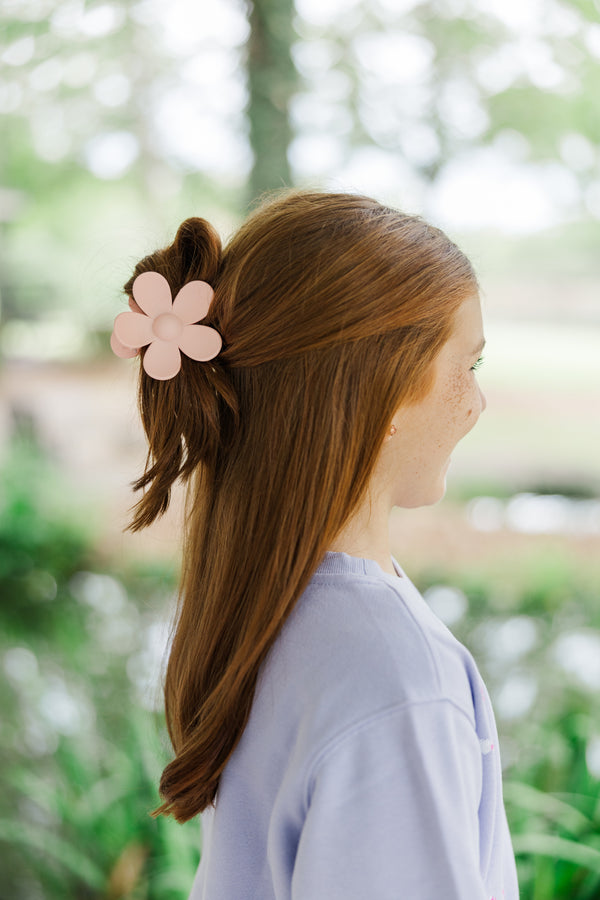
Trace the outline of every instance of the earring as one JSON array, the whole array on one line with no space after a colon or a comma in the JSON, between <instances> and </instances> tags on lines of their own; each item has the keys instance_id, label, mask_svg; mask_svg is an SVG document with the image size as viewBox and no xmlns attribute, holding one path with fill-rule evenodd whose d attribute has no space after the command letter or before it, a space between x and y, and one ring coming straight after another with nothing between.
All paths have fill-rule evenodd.
<instances>
[{"instance_id":1,"label":"earring","mask_svg":"<svg viewBox=\"0 0 600 900\"><path fill-rule=\"evenodd\" d=\"M396 426L393 423L390 428L389 433L390 437L392 437L396 434L397 430Z\"/></svg>"}]
</instances>

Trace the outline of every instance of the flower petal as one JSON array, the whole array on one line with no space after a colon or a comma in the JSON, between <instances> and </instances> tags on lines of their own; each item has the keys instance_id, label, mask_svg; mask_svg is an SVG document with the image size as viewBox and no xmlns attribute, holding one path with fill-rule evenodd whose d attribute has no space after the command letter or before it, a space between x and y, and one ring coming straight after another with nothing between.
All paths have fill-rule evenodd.
<instances>
[{"instance_id":1,"label":"flower petal","mask_svg":"<svg viewBox=\"0 0 600 900\"><path fill-rule=\"evenodd\" d=\"M191 281L184 285L173 301L173 311L185 325L198 322L206 317L214 295L213 288L207 283L203 281Z\"/></svg>"},{"instance_id":2,"label":"flower petal","mask_svg":"<svg viewBox=\"0 0 600 900\"><path fill-rule=\"evenodd\" d=\"M144 272L134 280L132 291L136 302L147 315L154 318L163 313L172 312L171 290L167 281L163 276L156 272Z\"/></svg>"},{"instance_id":3,"label":"flower petal","mask_svg":"<svg viewBox=\"0 0 600 900\"><path fill-rule=\"evenodd\" d=\"M120 342L113 330L110 340L110 345L115 355L121 358L133 358L138 354L139 350L134 348L127 347Z\"/></svg>"},{"instance_id":4,"label":"flower petal","mask_svg":"<svg viewBox=\"0 0 600 900\"><path fill-rule=\"evenodd\" d=\"M173 377L179 372L181 365L181 357L179 349L176 343L159 340L154 340L149 346L145 353L143 361L143 366L148 375L157 380L167 380Z\"/></svg>"},{"instance_id":5,"label":"flower petal","mask_svg":"<svg viewBox=\"0 0 600 900\"><path fill-rule=\"evenodd\" d=\"M222 339L220 334L212 327L200 325L186 325L178 341L181 351L191 358L200 361L204 361L212 359L217 356L221 349L222 345Z\"/></svg>"},{"instance_id":6,"label":"flower petal","mask_svg":"<svg viewBox=\"0 0 600 900\"><path fill-rule=\"evenodd\" d=\"M114 325L114 331L120 343L127 347L134 348L139 348L149 343L153 338L152 328L153 320L146 315L133 312L123 312L116 317Z\"/></svg>"}]
</instances>

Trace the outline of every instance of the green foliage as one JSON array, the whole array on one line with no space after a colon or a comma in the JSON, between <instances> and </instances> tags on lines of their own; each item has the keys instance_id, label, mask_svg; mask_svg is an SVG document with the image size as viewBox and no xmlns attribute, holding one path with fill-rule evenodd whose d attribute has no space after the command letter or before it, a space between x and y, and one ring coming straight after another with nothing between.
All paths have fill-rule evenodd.
<instances>
[{"instance_id":1,"label":"green foliage","mask_svg":"<svg viewBox=\"0 0 600 900\"><path fill-rule=\"evenodd\" d=\"M107 564L93 549L93 536L55 503L56 474L31 446L23 444L8 458L1 476L3 505L0 511L0 624L5 680L0 697L3 713L0 735L4 788L0 801L0 841L3 864L2 900L28 898L123 898L157 900L176 900L187 897L199 855L200 836L197 823L181 827L172 821L154 820L148 814L158 802L157 784L167 753L162 717L141 705L149 700L141 682L152 667L148 646L174 587L172 571L107 571Z\"/></svg>"}]
</instances>

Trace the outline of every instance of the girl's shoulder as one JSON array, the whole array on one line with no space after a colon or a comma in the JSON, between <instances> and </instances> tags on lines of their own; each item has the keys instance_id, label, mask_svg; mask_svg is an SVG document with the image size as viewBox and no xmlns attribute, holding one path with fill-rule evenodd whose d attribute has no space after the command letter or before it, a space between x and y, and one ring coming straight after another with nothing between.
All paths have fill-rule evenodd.
<instances>
[{"instance_id":1,"label":"girl's shoulder","mask_svg":"<svg viewBox=\"0 0 600 900\"><path fill-rule=\"evenodd\" d=\"M473 699L474 682L479 676L471 656L432 612L408 578L385 575L379 567L362 571L317 571L287 621L265 664L259 683L256 701L264 700L284 718L293 717L299 730L311 734L312 743L329 740L337 732L388 709L437 700L449 700L474 722Z\"/></svg>"}]
</instances>

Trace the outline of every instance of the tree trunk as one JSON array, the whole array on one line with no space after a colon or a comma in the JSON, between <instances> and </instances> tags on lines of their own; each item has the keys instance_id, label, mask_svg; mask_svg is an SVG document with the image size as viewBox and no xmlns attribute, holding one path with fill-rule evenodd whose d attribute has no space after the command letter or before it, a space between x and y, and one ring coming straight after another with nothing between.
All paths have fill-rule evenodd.
<instances>
[{"instance_id":1,"label":"tree trunk","mask_svg":"<svg viewBox=\"0 0 600 900\"><path fill-rule=\"evenodd\" d=\"M250 7L250 19L251 33L248 45L248 64L249 100L248 115L250 130L250 140L254 158L249 187L252 199L271 189L291 185L291 176L287 153L292 136L289 114L290 101L297 87L298 76L291 55L291 48L294 37L293 19L294 13L294 0L253 0Z\"/></svg>"}]
</instances>

